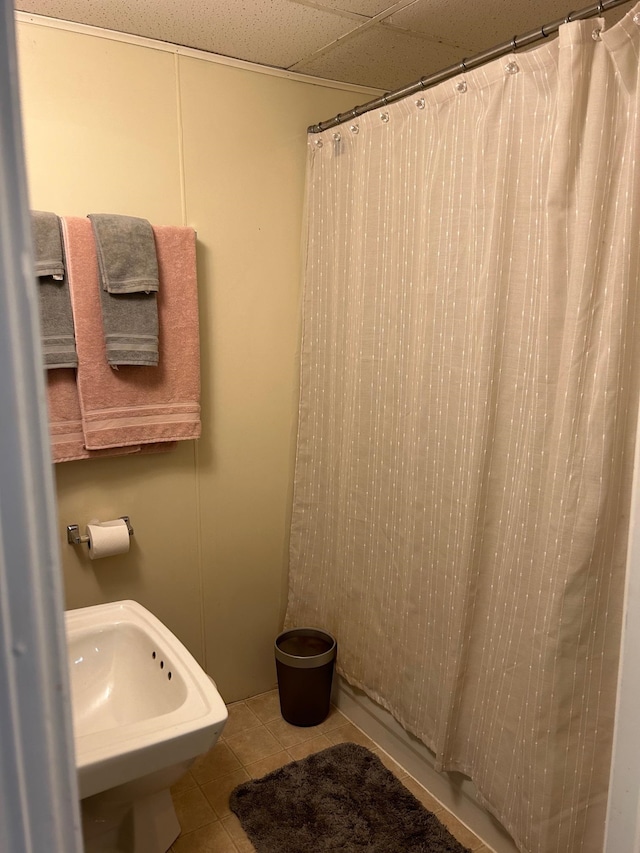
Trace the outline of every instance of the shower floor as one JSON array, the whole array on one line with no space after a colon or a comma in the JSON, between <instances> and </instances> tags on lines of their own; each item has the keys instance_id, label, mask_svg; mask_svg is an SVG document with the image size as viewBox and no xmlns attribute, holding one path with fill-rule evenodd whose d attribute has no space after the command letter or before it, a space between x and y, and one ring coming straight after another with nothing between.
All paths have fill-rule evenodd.
<instances>
[{"instance_id":1,"label":"shower floor","mask_svg":"<svg viewBox=\"0 0 640 853\"><path fill-rule=\"evenodd\" d=\"M289 762L345 741L356 742L372 750L426 808L435 813L439 819L462 844L476 853L490 853L491 849L461 823L342 713L333 707L328 718L318 726L306 728L294 727L281 718L277 689L228 706L229 716L223 735L211 751L197 761L190 770L171 790L182 833L170 849L176 853L251 853L255 850L228 805L229 793L240 783L251 778L258 778Z\"/></svg>"}]
</instances>

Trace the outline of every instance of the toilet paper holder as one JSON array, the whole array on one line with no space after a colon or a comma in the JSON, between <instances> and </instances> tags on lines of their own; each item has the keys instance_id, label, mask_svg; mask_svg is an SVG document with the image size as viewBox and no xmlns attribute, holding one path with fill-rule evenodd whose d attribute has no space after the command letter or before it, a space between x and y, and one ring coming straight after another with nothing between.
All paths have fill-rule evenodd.
<instances>
[{"instance_id":1,"label":"toilet paper holder","mask_svg":"<svg viewBox=\"0 0 640 853\"><path fill-rule=\"evenodd\" d=\"M79 525L75 524L67 525L67 540L69 544L77 545L89 543L89 535L79 533ZM121 519L124 520L130 537L134 536L134 531L132 527L128 516L122 516Z\"/></svg>"}]
</instances>

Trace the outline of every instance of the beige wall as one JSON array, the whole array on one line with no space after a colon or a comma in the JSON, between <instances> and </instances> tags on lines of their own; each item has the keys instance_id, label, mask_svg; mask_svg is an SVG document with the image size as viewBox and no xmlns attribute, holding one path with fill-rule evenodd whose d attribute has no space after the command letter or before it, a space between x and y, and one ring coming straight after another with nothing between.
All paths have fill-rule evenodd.
<instances>
[{"instance_id":1,"label":"beige wall","mask_svg":"<svg viewBox=\"0 0 640 853\"><path fill-rule=\"evenodd\" d=\"M259 73L152 46L113 40L99 34L55 28L20 20L18 26L23 118L31 206L65 215L111 212L142 216L157 224L189 224L197 230L201 323L203 438L198 442L184 442L171 454L86 461L56 465L60 537L67 608L132 597L148 607L174 631L213 676L227 702L270 689L276 682L271 648L282 617L286 585L288 522L296 409L300 243L307 125L363 101L362 94ZM66 545L65 525L128 514L136 531L129 555L92 562L84 549Z\"/></svg>"}]
</instances>

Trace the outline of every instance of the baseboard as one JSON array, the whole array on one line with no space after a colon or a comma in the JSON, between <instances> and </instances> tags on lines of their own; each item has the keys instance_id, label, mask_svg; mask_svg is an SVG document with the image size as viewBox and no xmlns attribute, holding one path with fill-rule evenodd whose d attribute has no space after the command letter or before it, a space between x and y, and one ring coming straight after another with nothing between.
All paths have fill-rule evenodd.
<instances>
[{"instance_id":1,"label":"baseboard","mask_svg":"<svg viewBox=\"0 0 640 853\"><path fill-rule=\"evenodd\" d=\"M514 842L500 823L475 800L475 787L472 782L461 774L436 772L434 754L422 743L404 730L391 714L376 704L360 690L351 686L342 677L336 677L332 700L344 715L371 738L447 809L480 838L495 853L518 853Z\"/></svg>"}]
</instances>

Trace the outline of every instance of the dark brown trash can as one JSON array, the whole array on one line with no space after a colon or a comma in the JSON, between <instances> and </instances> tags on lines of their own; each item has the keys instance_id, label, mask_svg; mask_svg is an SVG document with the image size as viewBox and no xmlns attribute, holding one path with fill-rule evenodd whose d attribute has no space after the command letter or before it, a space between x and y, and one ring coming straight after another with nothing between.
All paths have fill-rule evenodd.
<instances>
[{"instance_id":1,"label":"dark brown trash can","mask_svg":"<svg viewBox=\"0 0 640 853\"><path fill-rule=\"evenodd\" d=\"M275 653L279 695L282 716L288 722L297 726L314 726L322 722L329 715L332 682L337 646L335 638L327 632L316 628L305 627L287 630L278 635L275 642Z\"/></svg>"}]
</instances>

